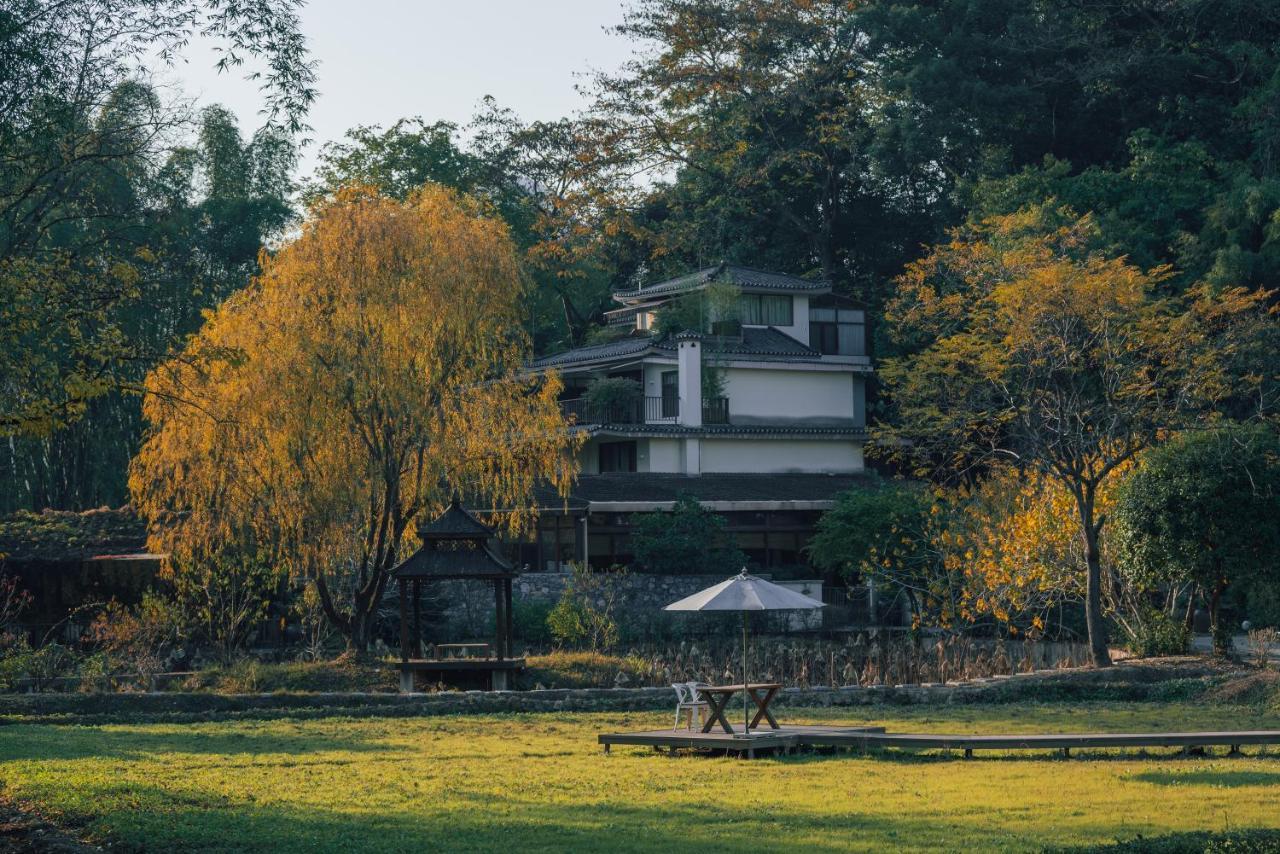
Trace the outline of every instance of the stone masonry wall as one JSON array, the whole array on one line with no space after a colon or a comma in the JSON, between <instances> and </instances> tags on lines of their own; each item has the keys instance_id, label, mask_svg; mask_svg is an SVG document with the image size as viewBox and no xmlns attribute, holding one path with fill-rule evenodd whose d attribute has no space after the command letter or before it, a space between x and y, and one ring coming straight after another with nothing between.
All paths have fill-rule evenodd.
<instances>
[{"instance_id":1,"label":"stone masonry wall","mask_svg":"<svg viewBox=\"0 0 1280 854\"><path fill-rule=\"evenodd\" d=\"M403 716L480 713L575 711L669 711L675 699L671 688L599 688L485 692L477 691L418 694L251 694L229 695L168 692L120 694L0 694L0 715L36 722L100 722L151 717L158 720L202 720L226 717L317 717L337 714ZM776 702L776 708L867 706L885 704L954 704L1096 699L1127 701L1193 697L1232 674L1204 661L1188 658L1154 662L1124 663L1105 669L1050 670L956 683L865 687L784 688Z\"/></svg>"},{"instance_id":2,"label":"stone masonry wall","mask_svg":"<svg viewBox=\"0 0 1280 854\"><path fill-rule=\"evenodd\" d=\"M666 575L643 573L628 573L616 579L619 587L614 609L619 620L642 620L650 622L659 617L664 606L725 580L721 575ZM484 635L492 626L494 595L491 585L478 583L446 582L437 586L435 593L448 622L447 634L472 637ZM531 572L518 575L513 584L513 602L517 605L535 603L551 605L558 601L573 575L566 572ZM821 614L809 615L796 612L783 615L770 615L770 628L799 630L821 626ZM822 589L816 584L808 594L820 599Z\"/></svg>"}]
</instances>

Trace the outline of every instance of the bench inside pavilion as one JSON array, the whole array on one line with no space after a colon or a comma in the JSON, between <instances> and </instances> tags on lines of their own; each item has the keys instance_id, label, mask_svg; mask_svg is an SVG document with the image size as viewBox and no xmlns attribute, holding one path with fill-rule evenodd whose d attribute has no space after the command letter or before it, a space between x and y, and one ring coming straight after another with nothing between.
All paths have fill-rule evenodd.
<instances>
[{"instance_id":1,"label":"bench inside pavilion","mask_svg":"<svg viewBox=\"0 0 1280 854\"><path fill-rule=\"evenodd\" d=\"M512 582L516 575L513 566L494 551L490 544L497 533L462 507L456 496L444 513L418 530L423 545L393 570L399 591L401 658L401 691L412 692L420 685L445 684L501 690L512 688L513 674L524 667L524 659L512 657L513 620L512 615ZM423 584L451 580L493 584L495 607L495 638L493 644L437 645L434 657L424 657L422 609ZM483 648L484 655L452 657L438 654L445 646Z\"/></svg>"}]
</instances>

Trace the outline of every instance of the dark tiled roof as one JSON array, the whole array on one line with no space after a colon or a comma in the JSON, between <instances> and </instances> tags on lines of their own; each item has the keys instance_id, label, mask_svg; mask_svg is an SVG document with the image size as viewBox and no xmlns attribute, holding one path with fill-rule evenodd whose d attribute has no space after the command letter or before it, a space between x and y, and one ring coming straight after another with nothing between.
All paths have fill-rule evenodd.
<instances>
[{"instance_id":1,"label":"dark tiled roof","mask_svg":"<svg viewBox=\"0 0 1280 854\"><path fill-rule=\"evenodd\" d=\"M535 370L619 358L644 353L654 346L654 340L648 336L622 338L616 341L574 349L533 360L528 366Z\"/></svg>"},{"instance_id":2,"label":"dark tiled roof","mask_svg":"<svg viewBox=\"0 0 1280 854\"><path fill-rule=\"evenodd\" d=\"M741 339L730 337L722 338L703 336L703 352L712 358L717 355L739 357L761 356L812 359L821 359L821 354L774 327L743 327ZM676 348L674 341L662 341L657 346L674 352Z\"/></svg>"},{"instance_id":3,"label":"dark tiled roof","mask_svg":"<svg viewBox=\"0 0 1280 854\"><path fill-rule=\"evenodd\" d=\"M723 262L684 275L645 286L635 290L618 291L614 293L615 298L627 301L654 295L678 293L696 289L712 281L726 281L737 286L754 290L797 291L829 290L830 286L828 282L811 280L785 274L763 271Z\"/></svg>"},{"instance_id":4,"label":"dark tiled roof","mask_svg":"<svg viewBox=\"0 0 1280 854\"><path fill-rule=\"evenodd\" d=\"M146 523L128 506L117 509L104 508L82 512L46 510L40 513L22 511L0 519L0 560L55 560L78 561L102 555L132 554L145 551L146 541Z\"/></svg>"},{"instance_id":5,"label":"dark tiled roof","mask_svg":"<svg viewBox=\"0 0 1280 854\"><path fill-rule=\"evenodd\" d=\"M749 360L774 361L780 360L793 361L820 360L821 354L774 327L743 327L741 338L703 336L704 353L711 358L718 356ZM530 363L530 368L535 370L592 363L642 355L651 351L674 357L677 349L675 340L658 339L648 336L638 336L604 344L578 348L538 359Z\"/></svg>"},{"instance_id":6,"label":"dark tiled roof","mask_svg":"<svg viewBox=\"0 0 1280 854\"><path fill-rule=\"evenodd\" d=\"M834 424L812 425L783 423L773 424L705 424L699 427L692 427L671 423L657 423L635 424L616 423L586 425L590 435L601 434L635 436L700 436L767 437L807 437L862 438L866 433L865 428L855 426Z\"/></svg>"},{"instance_id":7,"label":"dark tiled roof","mask_svg":"<svg viewBox=\"0 0 1280 854\"><path fill-rule=\"evenodd\" d=\"M572 491L571 507L587 502L673 502L683 493L703 501L831 501L839 494L854 489L874 488L878 481L873 476L861 474L834 475L817 473L801 474L705 474L698 476L646 473L580 475ZM555 496L539 497L541 506L550 508L556 505Z\"/></svg>"},{"instance_id":8,"label":"dark tiled roof","mask_svg":"<svg viewBox=\"0 0 1280 854\"><path fill-rule=\"evenodd\" d=\"M397 578L462 578L481 579L502 578L512 575L512 565L493 552L486 543L476 548L462 548L455 550L440 549L429 543L397 566L391 573Z\"/></svg>"},{"instance_id":9,"label":"dark tiled roof","mask_svg":"<svg viewBox=\"0 0 1280 854\"><path fill-rule=\"evenodd\" d=\"M462 507L456 497L444 512L434 520L419 527L419 534L424 540L430 538L444 539L473 538L486 539L494 535L494 531Z\"/></svg>"}]
</instances>

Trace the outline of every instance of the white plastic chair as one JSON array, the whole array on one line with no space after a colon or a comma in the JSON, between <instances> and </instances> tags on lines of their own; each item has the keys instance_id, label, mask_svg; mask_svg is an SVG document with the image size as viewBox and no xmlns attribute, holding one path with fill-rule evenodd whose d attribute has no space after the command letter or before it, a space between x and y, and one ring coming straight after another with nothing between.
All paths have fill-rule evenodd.
<instances>
[{"instance_id":1,"label":"white plastic chair","mask_svg":"<svg viewBox=\"0 0 1280 854\"><path fill-rule=\"evenodd\" d=\"M708 703L700 698L697 689L701 683L693 682L687 683L673 683L672 686L676 693L677 699L673 729L678 729L682 713L688 710L689 716L688 729L692 729L696 717L699 727L702 725L702 712L709 709Z\"/></svg>"}]
</instances>

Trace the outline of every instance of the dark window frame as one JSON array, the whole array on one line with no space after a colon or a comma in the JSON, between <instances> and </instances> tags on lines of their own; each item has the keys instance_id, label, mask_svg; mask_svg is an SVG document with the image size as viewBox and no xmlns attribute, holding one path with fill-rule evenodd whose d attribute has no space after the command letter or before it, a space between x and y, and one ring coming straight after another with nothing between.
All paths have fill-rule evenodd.
<instances>
[{"instance_id":1,"label":"dark window frame","mask_svg":"<svg viewBox=\"0 0 1280 854\"><path fill-rule=\"evenodd\" d=\"M600 443L598 447L598 469L600 473L633 473L637 471L638 453L637 441L608 442Z\"/></svg>"},{"instance_id":2,"label":"dark window frame","mask_svg":"<svg viewBox=\"0 0 1280 854\"><path fill-rule=\"evenodd\" d=\"M771 294L749 293L740 295L740 306L741 324L749 326L793 326L795 321L795 302L792 294ZM778 305L786 305L785 320L767 322L766 317L765 304L766 300L774 301ZM754 311L747 307L753 305Z\"/></svg>"},{"instance_id":3,"label":"dark window frame","mask_svg":"<svg viewBox=\"0 0 1280 854\"><path fill-rule=\"evenodd\" d=\"M678 417L679 399L678 370L662 371L660 377L661 401L661 417L666 418ZM668 378L672 380L669 384Z\"/></svg>"}]
</instances>

